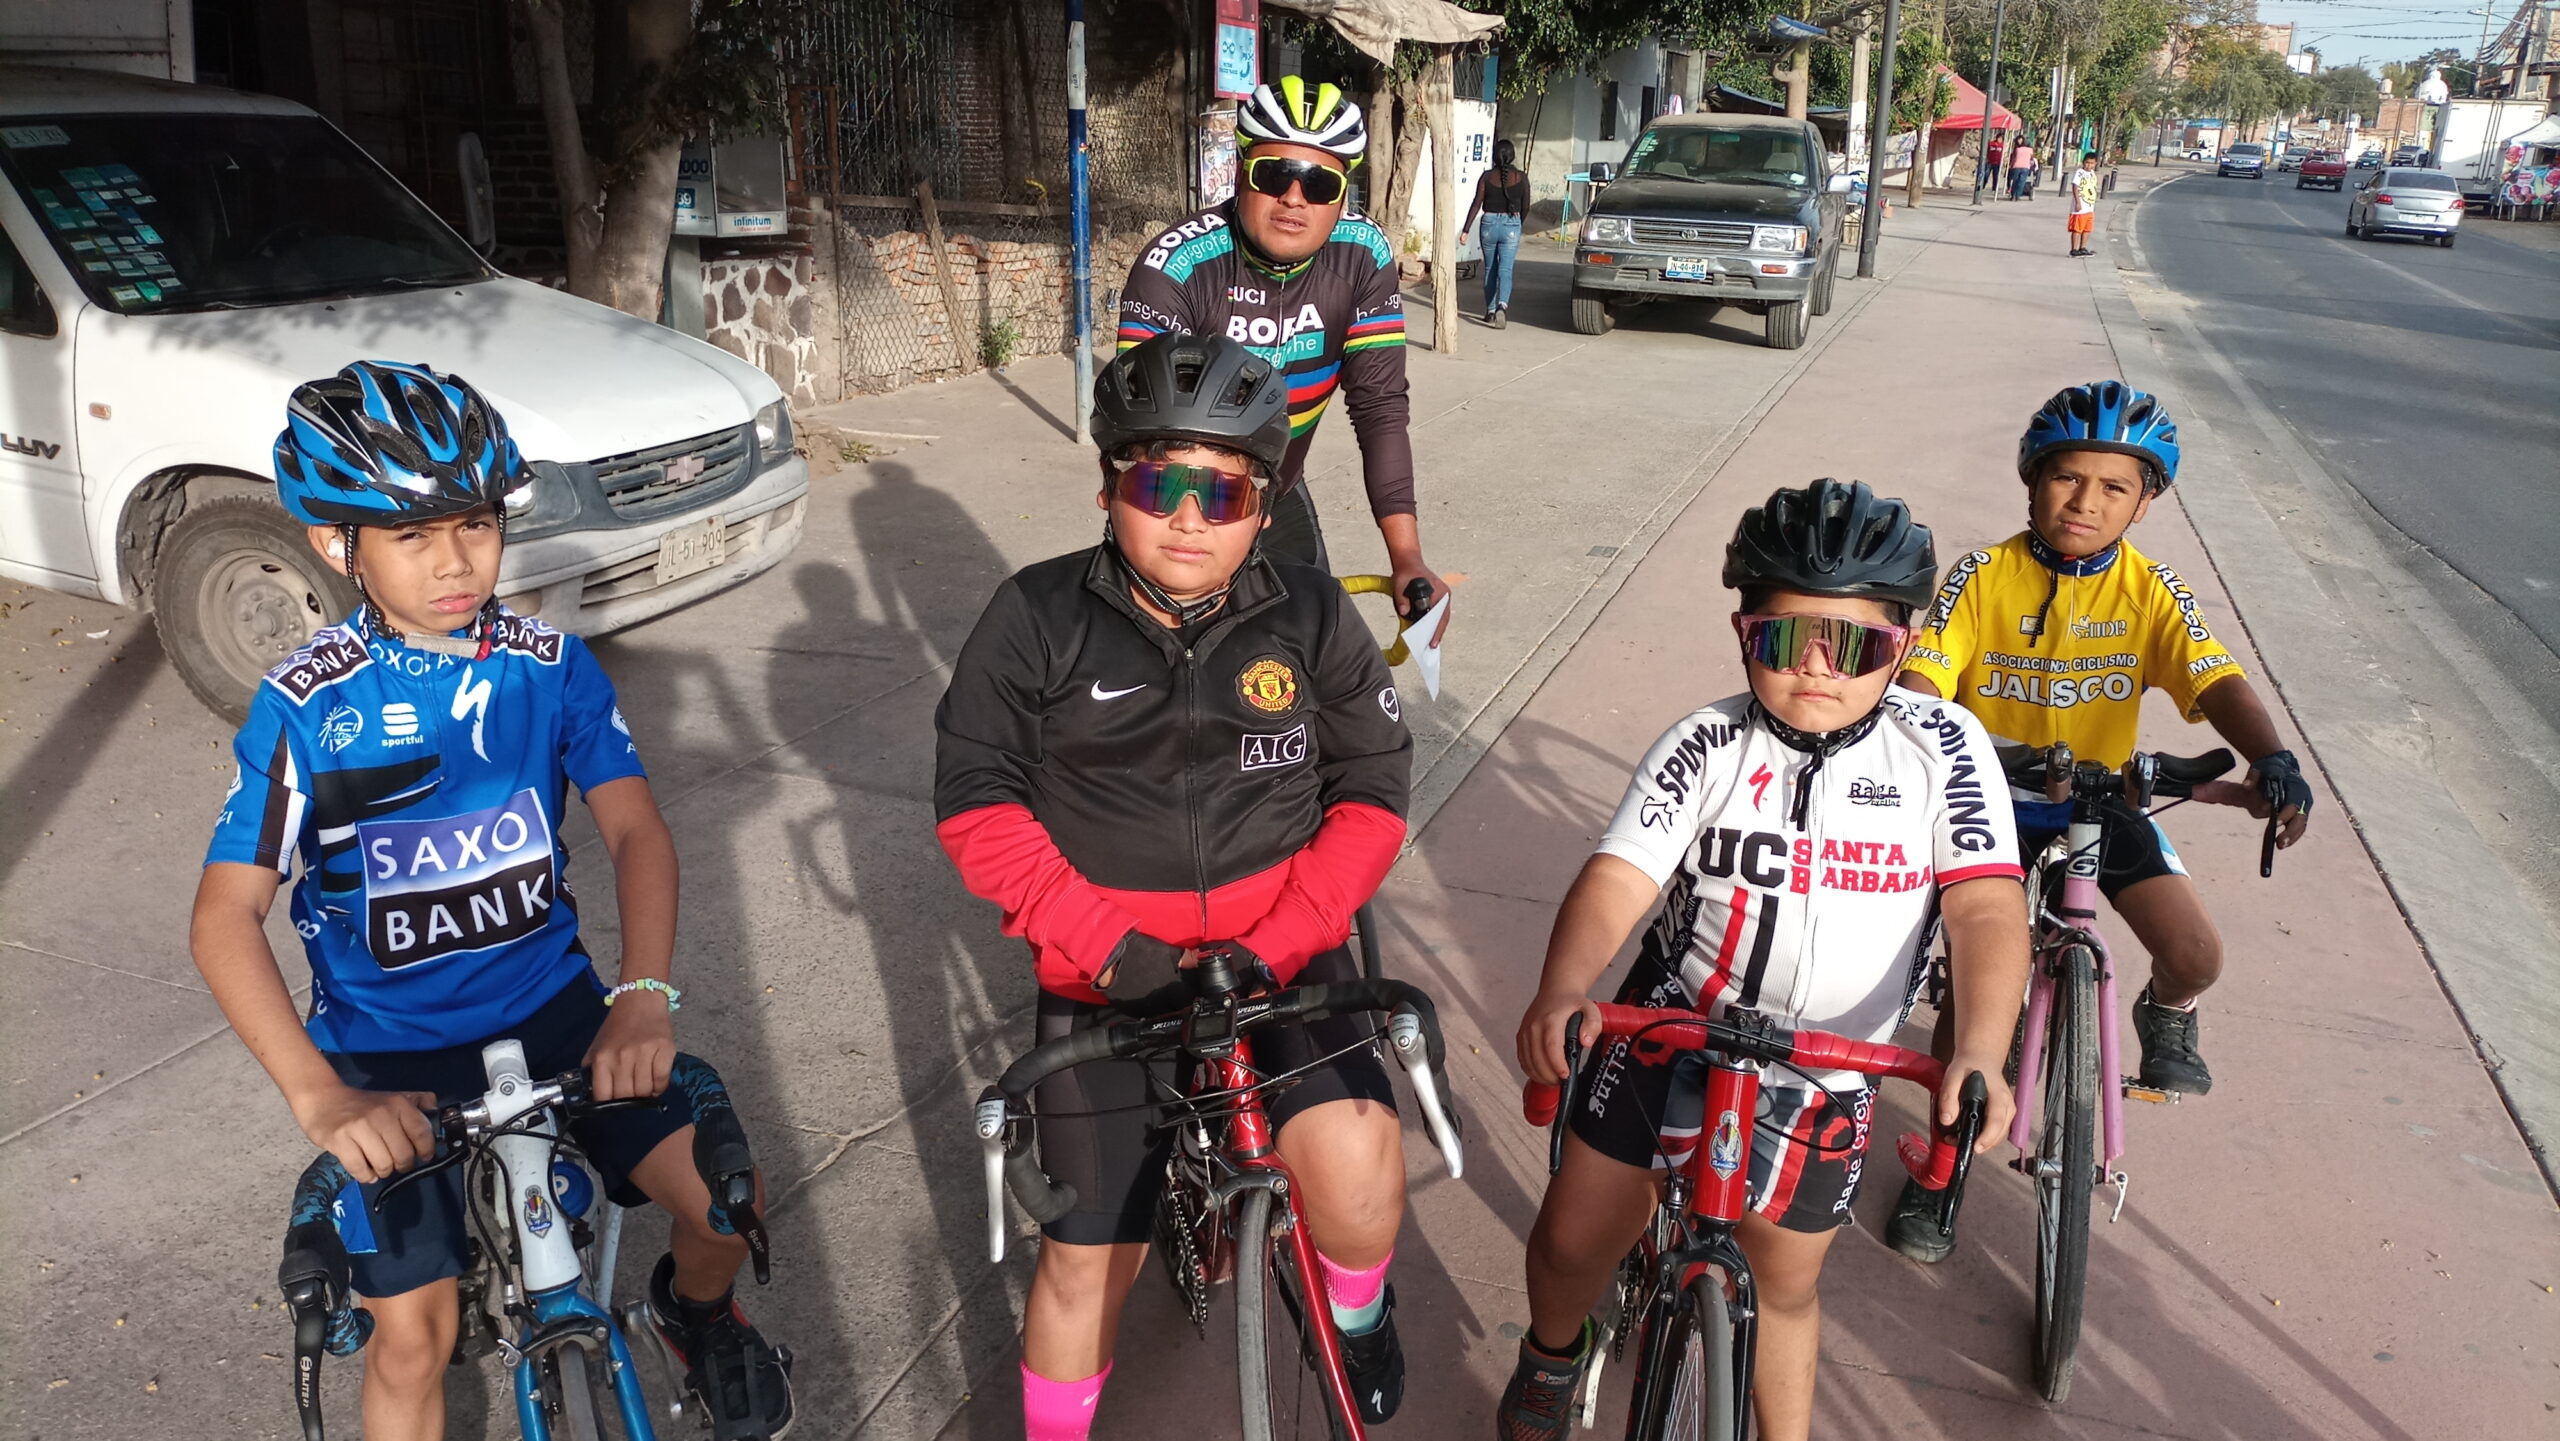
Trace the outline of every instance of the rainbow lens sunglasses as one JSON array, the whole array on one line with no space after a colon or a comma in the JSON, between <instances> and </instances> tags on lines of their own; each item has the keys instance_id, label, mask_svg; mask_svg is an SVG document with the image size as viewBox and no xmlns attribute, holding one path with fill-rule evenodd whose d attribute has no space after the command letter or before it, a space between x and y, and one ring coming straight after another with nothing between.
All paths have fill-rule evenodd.
<instances>
[{"instance_id":1,"label":"rainbow lens sunglasses","mask_svg":"<svg viewBox=\"0 0 2560 1441\"><path fill-rule=\"evenodd\" d=\"M1245 168L1247 184L1255 191L1276 198L1284 198L1294 184L1309 205L1329 205L1341 199L1347 186L1347 174L1343 170L1305 159L1273 156L1248 158Z\"/></svg>"},{"instance_id":2,"label":"rainbow lens sunglasses","mask_svg":"<svg viewBox=\"0 0 2560 1441\"><path fill-rule=\"evenodd\" d=\"M1260 511L1260 494L1265 483L1252 477L1204 465L1156 461L1122 462L1115 497L1159 519L1172 517L1180 508L1185 496L1196 498L1203 519L1212 524L1224 524L1254 516Z\"/></svg>"},{"instance_id":3,"label":"rainbow lens sunglasses","mask_svg":"<svg viewBox=\"0 0 2560 1441\"><path fill-rule=\"evenodd\" d=\"M1841 617L1820 615L1737 615L1733 617L1746 659L1778 672L1800 671L1815 647L1821 647L1831 673L1844 677L1865 676L1897 662L1912 631L1902 626L1867 624Z\"/></svg>"}]
</instances>

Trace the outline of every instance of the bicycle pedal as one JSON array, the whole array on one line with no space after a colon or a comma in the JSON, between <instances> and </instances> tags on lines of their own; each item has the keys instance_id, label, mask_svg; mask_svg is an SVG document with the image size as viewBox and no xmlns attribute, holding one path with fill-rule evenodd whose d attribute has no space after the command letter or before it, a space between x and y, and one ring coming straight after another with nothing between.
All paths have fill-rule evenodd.
<instances>
[{"instance_id":1,"label":"bicycle pedal","mask_svg":"<svg viewBox=\"0 0 2560 1441\"><path fill-rule=\"evenodd\" d=\"M2178 1104L2182 1099L2182 1093L2174 1090L2147 1085L2132 1077L2125 1077L2121 1084L2121 1091L2124 1098L2151 1104Z\"/></svg>"}]
</instances>

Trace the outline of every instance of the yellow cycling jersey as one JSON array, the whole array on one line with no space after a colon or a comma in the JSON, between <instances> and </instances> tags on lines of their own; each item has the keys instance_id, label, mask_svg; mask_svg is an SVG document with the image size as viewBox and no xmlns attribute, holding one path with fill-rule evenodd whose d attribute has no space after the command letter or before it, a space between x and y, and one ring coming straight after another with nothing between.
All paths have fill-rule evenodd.
<instances>
[{"instance_id":1,"label":"yellow cycling jersey","mask_svg":"<svg viewBox=\"0 0 2560 1441\"><path fill-rule=\"evenodd\" d=\"M2171 694L2190 723L2203 719L2198 699L2208 686L2243 673L2236 659L2211 635L2193 592L2174 571L2121 542L2104 556L2072 561L2024 531L1990 550L1969 553L1952 567L1927 615L1906 667L1972 712L1997 739L2039 746L2066 742L2078 757L2120 766L2135 749L2141 693L2154 686Z\"/></svg>"}]
</instances>

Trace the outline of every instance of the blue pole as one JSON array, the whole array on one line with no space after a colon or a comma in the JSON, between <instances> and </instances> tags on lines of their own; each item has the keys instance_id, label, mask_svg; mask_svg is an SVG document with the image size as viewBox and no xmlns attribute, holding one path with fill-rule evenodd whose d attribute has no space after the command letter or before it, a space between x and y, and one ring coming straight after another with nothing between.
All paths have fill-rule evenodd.
<instances>
[{"instance_id":1,"label":"blue pole","mask_svg":"<svg viewBox=\"0 0 2560 1441\"><path fill-rule=\"evenodd\" d=\"M1068 56L1068 127L1075 352L1073 412L1076 418L1076 439L1079 444L1091 443L1089 420L1093 379L1093 349L1090 293L1091 269L1090 194L1088 169L1085 40L1082 0L1065 0Z\"/></svg>"}]
</instances>

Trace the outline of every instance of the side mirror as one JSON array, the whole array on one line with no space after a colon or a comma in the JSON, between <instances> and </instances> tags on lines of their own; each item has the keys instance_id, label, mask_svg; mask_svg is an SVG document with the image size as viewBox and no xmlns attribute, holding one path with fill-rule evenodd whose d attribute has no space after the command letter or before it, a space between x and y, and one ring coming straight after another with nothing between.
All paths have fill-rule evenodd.
<instances>
[{"instance_id":1,"label":"side mirror","mask_svg":"<svg viewBox=\"0 0 2560 1441\"><path fill-rule=\"evenodd\" d=\"M1852 178L1845 174L1836 174L1829 178L1826 188L1830 194L1846 194L1854 188Z\"/></svg>"},{"instance_id":2,"label":"side mirror","mask_svg":"<svg viewBox=\"0 0 2560 1441\"><path fill-rule=\"evenodd\" d=\"M1616 176L1617 167L1608 162L1590 162L1587 168L1591 182L1596 186L1605 185L1612 182Z\"/></svg>"}]
</instances>

